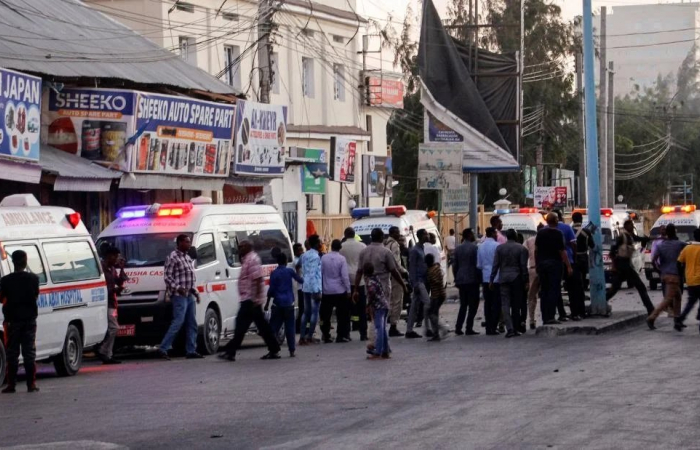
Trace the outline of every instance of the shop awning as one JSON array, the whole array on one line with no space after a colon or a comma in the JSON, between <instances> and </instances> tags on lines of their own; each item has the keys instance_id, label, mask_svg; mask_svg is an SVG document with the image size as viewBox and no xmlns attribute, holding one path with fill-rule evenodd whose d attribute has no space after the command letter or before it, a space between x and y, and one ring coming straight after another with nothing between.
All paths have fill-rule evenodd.
<instances>
[{"instance_id":1,"label":"shop awning","mask_svg":"<svg viewBox=\"0 0 700 450\"><path fill-rule=\"evenodd\" d=\"M108 169L75 155L57 149L47 145L42 145L39 165L43 173L56 176L54 184L54 191L108 192L113 182L121 177L122 172Z\"/></svg>"},{"instance_id":2,"label":"shop awning","mask_svg":"<svg viewBox=\"0 0 700 450\"><path fill-rule=\"evenodd\" d=\"M41 168L38 164L32 163L27 163L5 159L0 159L0 179L12 181L36 184L40 183L41 177Z\"/></svg>"},{"instance_id":3,"label":"shop awning","mask_svg":"<svg viewBox=\"0 0 700 450\"><path fill-rule=\"evenodd\" d=\"M218 191L223 190L225 178L189 177L174 175L145 174L137 173L132 173L130 174L125 174L121 177L120 188L125 189L137 189L141 190L156 189Z\"/></svg>"},{"instance_id":4,"label":"shop awning","mask_svg":"<svg viewBox=\"0 0 700 450\"><path fill-rule=\"evenodd\" d=\"M232 175L227 178L223 181L227 185L233 186L248 187L265 187L269 185L271 178L240 176Z\"/></svg>"}]
</instances>

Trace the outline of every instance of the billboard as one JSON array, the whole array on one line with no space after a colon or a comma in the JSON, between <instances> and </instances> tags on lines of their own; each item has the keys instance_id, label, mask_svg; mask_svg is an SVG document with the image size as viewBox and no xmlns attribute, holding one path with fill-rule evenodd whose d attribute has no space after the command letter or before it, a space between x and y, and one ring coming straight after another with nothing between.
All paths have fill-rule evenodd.
<instances>
[{"instance_id":1,"label":"billboard","mask_svg":"<svg viewBox=\"0 0 700 450\"><path fill-rule=\"evenodd\" d=\"M419 147L419 163L418 167L419 189L438 190L452 188L457 188L463 185L462 165L463 151L459 146L428 144L421 144Z\"/></svg>"},{"instance_id":2,"label":"billboard","mask_svg":"<svg viewBox=\"0 0 700 450\"><path fill-rule=\"evenodd\" d=\"M302 192L306 194L326 195L326 179L328 176L326 151L321 149L308 149L296 148L298 157L313 159L316 162L310 163L305 163L302 172Z\"/></svg>"},{"instance_id":3,"label":"billboard","mask_svg":"<svg viewBox=\"0 0 700 450\"><path fill-rule=\"evenodd\" d=\"M41 78L35 77L4 69L0 69L0 123L0 156L33 161L38 161L40 153L40 130L42 85Z\"/></svg>"},{"instance_id":4,"label":"billboard","mask_svg":"<svg viewBox=\"0 0 700 450\"><path fill-rule=\"evenodd\" d=\"M116 163L121 170L129 170L129 149L126 142L134 133L134 109L136 92L128 90L81 88L67 88L60 91L48 89L48 107L44 117L48 125L47 144L69 153L74 154L90 160Z\"/></svg>"},{"instance_id":5,"label":"billboard","mask_svg":"<svg viewBox=\"0 0 700 450\"><path fill-rule=\"evenodd\" d=\"M231 147L234 109L233 105L224 104L166 95L138 92L137 96L136 117L135 126L140 134L137 138L131 168L133 172L172 174L184 174L202 176L228 176L232 149Z\"/></svg>"},{"instance_id":6,"label":"billboard","mask_svg":"<svg viewBox=\"0 0 700 450\"><path fill-rule=\"evenodd\" d=\"M389 79L381 77L373 77L368 77L369 97L370 106L377 106L382 107L402 109L403 107L404 87L403 82L399 79Z\"/></svg>"},{"instance_id":7,"label":"billboard","mask_svg":"<svg viewBox=\"0 0 700 450\"><path fill-rule=\"evenodd\" d=\"M355 162L357 150L357 145L356 141L342 137L331 137L331 158L330 179L334 181L345 183L354 183L355 179Z\"/></svg>"},{"instance_id":8,"label":"billboard","mask_svg":"<svg viewBox=\"0 0 700 450\"><path fill-rule=\"evenodd\" d=\"M426 116L424 123L425 128L424 131L424 136L427 143L460 143L464 141L463 136L446 125L427 110L425 112Z\"/></svg>"},{"instance_id":9,"label":"billboard","mask_svg":"<svg viewBox=\"0 0 700 450\"><path fill-rule=\"evenodd\" d=\"M284 106L265 104L239 100L236 105L235 136L236 155L234 165L235 174L242 174L262 176L280 176L284 173L285 163L288 107Z\"/></svg>"},{"instance_id":10,"label":"billboard","mask_svg":"<svg viewBox=\"0 0 700 450\"><path fill-rule=\"evenodd\" d=\"M393 175L392 160L391 156L385 156L363 155L362 161L364 184L364 192L366 197L392 197L392 187Z\"/></svg>"},{"instance_id":11,"label":"billboard","mask_svg":"<svg viewBox=\"0 0 700 450\"><path fill-rule=\"evenodd\" d=\"M567 206L568 200L568 188L564 186L549 186L543 187L539 186L534 189L534 206L540 208L546 209L555 208L563 208Z\"/></svg>"},{"instance_id":12,"label":"billboard","mask_svg":"<svg viewBox=\"0 0 700 450\"><path fill-rule=\"evenodd\" d=\"M442 192L442 213L450 214L469 213L469 204L470 194L468 185L458 188L444 189Z\"/></svg>"}]
</instances>

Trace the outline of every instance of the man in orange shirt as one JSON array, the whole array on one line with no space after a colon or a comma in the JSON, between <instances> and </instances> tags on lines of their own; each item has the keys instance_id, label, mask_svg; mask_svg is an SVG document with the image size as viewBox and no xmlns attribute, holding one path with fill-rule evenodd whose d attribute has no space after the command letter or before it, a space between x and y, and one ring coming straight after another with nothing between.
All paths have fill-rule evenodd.
<instances>
[{"instance_id":1,"label":"man in orange shirt","mask_svg":"<svg viewBox=\"0 0 700 450\"><path fill-rule=\"evenodd\" d=\"M678 331L682 331L684 327L683 322L692 309L700 297L700 229L694 230L694 241L685 247L678 258L678 262L685 266L685 278L688 290L688 301L680 316L675 318L674 328ZM700 320L700 310L698 314Z\"/></svg>"}]
</instances>

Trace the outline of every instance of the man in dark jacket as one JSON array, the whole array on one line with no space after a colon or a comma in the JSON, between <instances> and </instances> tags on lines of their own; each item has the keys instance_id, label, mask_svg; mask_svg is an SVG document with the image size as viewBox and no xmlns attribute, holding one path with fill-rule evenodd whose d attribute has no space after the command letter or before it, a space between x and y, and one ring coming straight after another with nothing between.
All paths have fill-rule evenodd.
<instances>
[{"instance_id":1,"label":"man in dark jacket","mask_svg":"<svg viewBox=\"0 0 700 450\"><path fill-rule=\"evenodd\" d=\"M476 335L480 333L473 329L474 320L478 310L479 304L479 288L480 284L479 271L477 268L477 257L478 249L475 243L475 237L473 232L469 227L462 232L463 242L455 248L453 259L453 270L455 282L459 291L460 299L460 306L455 329L456 336L465 334L462 329L466 317L466 335Z\"/></svg>"},{"instance_id":2,"label":"man in dark jacket","mask_svg":"<svg viewBox=\"0 0 700 450\"><path fill-rule=\"evenodd\" d=\"M105 364L120 364L121 362L113 357L113 348L119 327L118 318L118 296L122 291L125 283L128 279L124 271L124 260L120 258L120 252L118 248L114 247L104 249L102 266L107 286L108 300L108 328L102 344L96 352L98 358Z\"/></svg>"},{"instance_id":3,"label":"man in dark jacket","mask_svg":"<svg viewBox=\"0 0 700 450\"><path fill-rule=\"evenodd\" d=\"M524 292L524 287L527 283L528 277L527 261L529 256L522 245L517 242L517 231L510 229L506 231L507 242L497 248L492 269L489 288L493 289L495 278L499 274L500 292L502 307L502 316L507 328L506 338L520 336L521 320L520 316L522 299Z\"/></svg>"},{"instance_id":4,"label":"man in dark jacket","mask_svg":"<svg viewBox=\"0 0 700 450\"><path fill-rule=\"evenodd\" d=\"M14 272L0 279L0 299L3 304L4 327L7 340L7 357L8 361L7 386L1 393L14 393L16 385L20 348L22 353L24 366L27 378L28 392L36 392L40 390L36 385L36 348L35 344L38 312L37 301L39 294L39 278L34 274L27 271L27 254L21 250L17 250L11 254L14 267Z\"/></svg>"}]
</instances>

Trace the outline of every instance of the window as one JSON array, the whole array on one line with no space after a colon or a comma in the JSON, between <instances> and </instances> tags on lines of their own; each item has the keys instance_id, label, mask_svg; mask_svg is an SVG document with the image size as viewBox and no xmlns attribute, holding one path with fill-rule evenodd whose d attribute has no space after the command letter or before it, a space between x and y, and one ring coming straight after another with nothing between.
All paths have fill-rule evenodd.
<instances>
[{"instance_id":1,"label":"window","mask_svg":"<svg viewBox=\"0 0 700 450\"><path fill-rule=\"evenodd\" d=\"M47 243L43 244L43 249L49 264L49 271L53 282L57 283L95 279L100 277L100 272L97 259L91 247L87 241L75 241L73 242L63 242Z\"/></svg>"},{"instance_id":2,"label":"window","mask_svg":"<svg viewBox=\"0 0 700 450\"><path fill-rule=\"evenodd\" d=\"M240 90L241 88L240 57L240 46L224 46L225 79L227 84Z\"/></svg>"},{"instance_id":3,"label":"window","mask_svg":"<svg viewBox=\"0 0 700 450\"><path fill-rule=\"evenodd\" d=\"M176 237L181 233L164 233L160 234L148 234L124 235L102 238L97 243L97 247L102 248L103 243L107 243L119 249L126 262L125 267L130 268L139 267L160 266L164 266L166 259L176 247Z\"/></svg>"},{"instance_id":4,"label":"window","mask_svg":"<svg viewBox=\"0 0 700 450\"><path fill-rule=\"evenodd\" d=\"M314 61L312 58L302 57L302 91L304 96L310 98L314 98Z\"/></svg>"},{"instance_id":5,"label":"window","mask_svg":"<svg viewBox=\"0 0 700 450\"><path fill-rule=\"evenodd\" d=\"M296 201L292 202L282 202L283 218L285 225L292 240L296 240L297 236L298 228L298 211L297 203Z\"/></svg>"},{"instance_id":6,"label":"window","mask_svg":"<svg viewBox=\"0 0 700 450\"><path fill-rule=\"evenodd\" d=\"M27 255L28 271L38 276L40 284L43 285L47 283L46 275L43 263L37 247L35 245L27 244L23 244L11 245L11 244L4 247L6 254L11 255L14 251L23 250ZM14 271L14 267L11 258L7 258L11 271Z\"/></svg>"},{"instance_id":7,"label":"window","mask_svg":"<svg viewBox=\"0 0 700 450\"><path fill-rule=\"evenodd\" d=\"M341 36L335 35L333 35L332 38L333 38L333 42L342 44L345 43L345 38Z\"/></svg>"},{"instance_id":8,"label":"window","mask_svg":"<svg viewBox=\"0 0 700 450\"><path fill-rule=\"evenodd\" d=\"M180 55L184 60L193 64L196 64L196 51L195 47L196 43L195 39L191 37L182 37L182 35L179 39L179 43Z\"/></svg>"},{"instance_id":9,"label":"window","mask_svg":"<svg viewBox=\"0 0 700 450\"><path fill-rule=\"evenodd\" d=\"M304 28L301 32L303 35L309 38L313 38L315 35L315 31L307 28Z\"/></svg>"},{"instance_id":10,"label":"window","mask_svg":"<svg viewBox=\"0 0 700 450\"><path fill-rule=\"evenodd\" d=\"M227 262L230 267L240 267L240 258L238 252L238 245L235 234L232 232L219 232L219 239L222 245Z\"/></svg>"},{"instance_id":11,"label":"window","mask_svg":"<svg viewBox=\"0 0 700 450\"><path fill-rule=\"evenodd\" d=\"M279 61L279 57L278 53L272 53L270 57L271 59L272 83L271 87L274 94L280 94L280 82Z\"/></svg>"},{"instance_id":12,"label":"window","mask_svg":"<svg viewBox=\"0 0 700 450\"><path fill-rule=\"evenodd\" d=\"M201 266L217 261L216 252L213 234L207 233L199 236L196 248L197 250L197 265Z\"/></svg>"},{"instance_id":13,"label":"window","mask_svg":"<svg viewBox=\"0 0 700 450\"><path fill-rule=\"evenodd\" d=\"M288 239L281 230L262 230L258 231L236 231L237 243L247 239L252 245L254 250L261 259L263 265L277 264L276 258L273 256L272 249L277 248L287 255L289 261L293 261L291 251L290 244Z\"/></svg>"},{"instance_id":14,"label":"window","mask_svg":"<svg viewBox=\"0 0 700 450\"><path fill-rule=\"evenodd\" d=\"M223 13L222 16L223 19L229 21L239 21L239 15L234 13Z\"/></svg>"},{"instance_id":15,"label":"window","mask_svg":"<svg viewBox=\"0 0 700 450\"><path fill-rule=\"evenodd\" d=\"M190 13L194 13L194 5L192 4L179 1L176 1L176 2L175 6L176 10Z\"/></svg>"},{"instance_id":16,"label":"window","mask_svg":"<svg viewBox=\"0 0 700 450\"><path fill-rule=\"evenodd\" d=\"M366 131L370 134L370 138L367 144L368 144L367 149L368 152L373 152L373 136L372 138L373 127L372 116L368 114L367 116L366 114Z\"/></svg>"},{"instance_id":17,"label":"window","mask_svg":"<svg viewBox=\"0 0 700 450\"><path fill-rule=\"evenodd\" d=\"M334 88L334 100L345 101L345 74L344 76L345 69L343 65L337 64L333 64Z\"/></svg>"}]
</instances>

